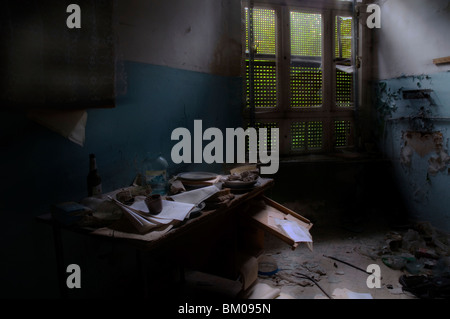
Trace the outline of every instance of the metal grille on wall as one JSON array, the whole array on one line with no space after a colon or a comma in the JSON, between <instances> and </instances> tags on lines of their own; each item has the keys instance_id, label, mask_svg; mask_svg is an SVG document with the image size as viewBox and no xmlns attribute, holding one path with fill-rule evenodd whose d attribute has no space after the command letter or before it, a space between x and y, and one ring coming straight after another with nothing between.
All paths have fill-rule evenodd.
<instances>
[{"instance_id":1,"label":"metal grille on wall","mask_svg":"<svg viewBox=\"0 0 450 319\"><path fill-rule=\"evenodd\" d=\"M334 128L335 144L336 148L344 148L353 143L353 122L348 120L336 120L334 123Z\"/></svg>"},{"instance_id":2,"label":"metal grille on wall","mask_svg":"<svg viewBox=\"0 0 450 319\"><path fill-rule=\"evenodd\" d=\"M263 147L263 149L270 152L273 146L274 149L280 147L277 145L278 141L271 133L271 128L279 128L279 123L275 122L257 122L253 125L250 125L250 123L247 123L247 128L251 127L255 128L258 134L258 139L257 144L255 148L256 152L259 153L261 146ZM266 128L267 135L260 138L264 144L262 145L260 143L259 129ZM249 155L251 155L251 150L249 138L247 136L246 141L246 148ZM252 145L253 147L256 145Z\"/></svg>"},{"instance_id":3,"label":"metal grille on wall","mask_svg":"<svg viewBox=\"0 0 450 319\"><path fill-rule=\"evenodd\" d=\"M247 98L247 107L262 108L275 108L277 105L277 79L276 56L276 15L275 10L269 9L257 9L245 8L246 24L246 45L248 58L246 60L246 79L252 78L252 81L246 80L247 85L246 92L248 97L252 95L252 99ZM253 27L251 34L250 27Z\"/></svg>"},{"instance_id":4,"label":"metal grille on wall","mask_svg":"<svg viewBox=\"0 0 450 319\"><path fill-rule=\"evenodd\" d=\"M306 151L319 150L323 148L323 139L324 135L323 126L323 122L319 121L310 121L308 122L295 122L291 124L291 135L292 151Z\"/></svg>"},{"instance_id":5,"label":"metal grille on wall","mask_svg":"<svg viewBox=\"0 0 450 319\"><path fill-rule=\"evenodd\" d=\"M314 67L292 66L291 69L290 85L291 93L291 108L303 108L320 107L322 104L322 72L320 68Z\"/></svg>"},{"instance_id":6,"label":"metal grille on wall","mask_svg":"<svg viewBox=\"0 0 450 319\"><path fill-rule=\"evenodd\" d=\"M335 58L352 59L352 29L353 19L350 17L336 16L335 21Z\"/></svg>"},{"instance_id":7,"label":"metal grille on wall","mask_svg":"<svg viewBox=\"0 0 450 319\"><path fill-rule=\"evenodd\" d=\"M322 16L317 14L292 11L290 14L291 63L290 70L290 80L291 108L302 108L321 107L323 102L322 96L323 80L323 74L321 65L322 49Z\"/></svg>"},{"instance_id":8,"label":"metal grille on wall","mask_svg":"<svg viewBox=\"0 0 450 319\"><path fill-rule=\"evenodd\" d=\"M321 14L317 14L293 11L290 14L291 31L290 29L291 41L291 53L293 56L304 57L322 57L322 18Z\"/></svg>"},{"instance_id":9,"label":"metal grille on wall","mask_svg":"<svg viewBox=\"0 0 450 319\"><path fill-rule=\"evenodd\" d=\"M344 71L336 70L336 103L337 107L345 108L349 108L353 107L353 75Z\"/></svg>"},{"instance_id":10,"label":"metal grille on wall","mask_svg":"<svg viewBox=\"0 0 450 319\"><path fill-rule=\"evenodd\" d=\"M277 83L276 66L275 62L269 61L263 61L259 60L253 62L253 102L255 108L275 108L277 105ZM249 78L250 67L247 60L246 77ZM247 81L247 96L249 96L251 90L249 81ZM250 102L248 99L247 106L250 106Z\"/></svg>"},{"instance_id":11,"label":"metal grille on wall","mask_svg":"<svg viewBox=\"0 0 450 319\"><path fill-rule=\"evenodd\" d=\"M253 18L253 39L250 39L248 31L246 35L246 48L249 48L249 41L253 40L257 54L262 55L276 55L276 15L275 10L269 9L255 9L253 8L251 13ZM247 31L250 24L249 12L250 13L249 8L245 8L246 18L246 25Z\"/></svg>"},{"instance_id":12,"label":"metal grille on wall","mask_svg":"<svg viewBox=\"0 0 450 319\"><path fill-rule=\"evenodd\" d=\"M255 117L248 125L255 128L266 127L279 127L281 139L279 143L281 155L326 152L336 149L349 148L353 146L354 122L353 116L354 102L354 70L352 65L353 49L352 35L353 19L348 16L330 14L331 11L293 9L283 6L266 6L246 7L244 11L246 19L246 58L245 62L246 88L246 109L250 111L250 118ZM275 142L272 136L268 136L265 146L270 147ZM333 34L324 34L329 29Z\"/></svg>"},{"instance_id":13,"label":"metal grille on wall","mask_svg":"<svg viewBox=\"0 0 450 319\"><path fill-rule=\"evenodd\" d=\"M336 77L336 103L337 107L342 107L346 108L353 107L353 67L351 66L352 50L352 35L353 19L350 17L336 16L335 21L335 60L337 64Z\"/></svg>"}]
</instances>

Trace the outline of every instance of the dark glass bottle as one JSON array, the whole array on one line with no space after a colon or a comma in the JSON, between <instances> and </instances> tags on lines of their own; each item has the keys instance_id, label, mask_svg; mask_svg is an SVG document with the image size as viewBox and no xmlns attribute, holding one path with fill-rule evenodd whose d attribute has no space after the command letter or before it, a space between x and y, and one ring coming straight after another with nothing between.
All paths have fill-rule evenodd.
<instances>
[{"instance_id":1,"label":"dark glass bottle","mask_svg":"<svg viewBox=\"0 0 450 319\"><path fill-rule=\"evenodd\" d=\"M89 159L90 159L89 168L89 173L87 179L88 195L89 197L94 196L101 195L102 193L102 181L97 169L96 158L94 154L90 154Z\"/></svg>"}]
</instances>

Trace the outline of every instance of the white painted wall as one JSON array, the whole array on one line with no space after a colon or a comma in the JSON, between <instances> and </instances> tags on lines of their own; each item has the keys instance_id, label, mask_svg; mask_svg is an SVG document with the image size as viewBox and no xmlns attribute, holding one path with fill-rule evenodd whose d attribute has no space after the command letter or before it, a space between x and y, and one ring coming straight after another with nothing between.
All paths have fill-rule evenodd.
<instances>
[{"instance_id":1,"label":"white painted wall","mask_svg":"<svg viewBox=\"0 0 450 319\"><path fill-rule=\"evenodd\" d=\"M241 15L240 0L120 0L118 8L119 18L119 47L124 59L139 62L201 72L224 75L240 75L241 45Z\"/></svg>"},{"instance_id":2,"label":"white painted wall","mask_svg":"<svg viewBox=\"0 0 450 319\"><path fill-rule=\"evenodd\" d=\"M429 74L450 70L450 65L437 66L433 64L433 59L450 56L450 0L380 0L378 2L382 9L381 15L382 23L381 29L374 30L376 54L377 58L378 79L387 79L402 76Z\"/></svg>"}]
</instances>

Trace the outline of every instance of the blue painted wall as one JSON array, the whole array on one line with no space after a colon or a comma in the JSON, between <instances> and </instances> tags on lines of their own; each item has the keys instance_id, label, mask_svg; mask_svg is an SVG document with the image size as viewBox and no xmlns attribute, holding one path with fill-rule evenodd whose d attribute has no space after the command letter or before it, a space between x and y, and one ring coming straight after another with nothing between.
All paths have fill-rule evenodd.
<instances>
[{"instance_id":1,"label":"blue painted wall","mask_svg":"<svg viewBox=\"0 0 450 319\"><path fill-rule=\"evenodd\" d=\"M450 3L446 0L432 0L428 1L412 0L379 1L382 25L380 29L371 30L374 37L373 48L373 62L374 82L377 89L373 103L378 139L382 150L393 163L396 182L413 220L425 221L445 231L450 232L450 176L448 170L450 163L445 159L449 152L450 82L450 64L433 64L434 59L448 56L450 51L450 41L444 40L449 38L450 20ZM424 99L415 100L403 99L403 90L432 89L433 103ZM442 137L441 156L433 149L437 144L430 140L428 135L420 135L428 131ZM430 161L440 157L443 169L434 175L430 169ZM407 119L418 116L421 111L427 118L422 122L418 120L412 122ZM405 132L412 132L413 140L406 136ZM423 128L420 124L427 124Z\"/></svg>"},{"instance_id":2,"label":"blue painted wall","mask_svg":"<svg viewBox=\"0 0 450 319\"><path fill-rule=\"evenodd\" d=\"M203 127L217 127L222 129L241 126L241 96L242 80L238 77L227 77L127 61L126 65L129 87L127 96L113 109L89 109L85 145L81 147L58 135L28 120L21 114L3 114L8 119L3 126L6 146L1 166L12 168L3 172L6 183L2 183L2 191L6 198L12 198L23 190L27 190L28 203L35 209L56 201L73 200L81 199L86 193L86 177L88 170L88 153L96 153L105 192L131 184L138 171L140 164L148 152L154 156L161 152L171 165L170 169L175 172L183 170L183 166L175 166L170 160L170 152L176 141L171 141L171 132L181 126L192 130L195 119L203 120ZM2 205L13 206L10 202L3 202Z\"/></svg>"},{"instance_id":3,"label":"blue painted wall","mask_svg":"<svg viewBox=\"0 0 450 319\"><path fill-rule=\"evenodd\" d=\"M86 196L86 181L89 153L95 153L105 192L130 185L136 175L138 166L148 152L156 156L160 151L169 162L172 172L182 171L185 167L173 165L170 159L171 148L176 142L171 140L171 131L178 127L192 128L195 119L202 119L204 128L214 126L222 129L241 126L242 79L238 77L228 77L128 61L125 65L128 79L128 94L114 109L89 109L85 145L81 147L53 132L27 119L24 114L2 112L1 140L2 144L1 168L1 195L0 208L3 231L0 236L0 249L2 253L0 295L14 297L57 296L56 274L52 238L50 227L34 222L34 216L47 212L51 204L57 202L79 200ZM89 257L89 251L78 237L79 246L72 249L70 254L74 261L81 263ZM30 266L40 275L29 277L23 275L30 272Z\"/></svg>"},{"instance_id":4,"label":"blue painted wall","mask_svg":"<svg viewBox=\"0 0 450 319\"><path fill-rule=\"evenodd\" d=\"M428 75L410 76L403 76L378 82L377 101L376 105L377 109L381 147L387 156L392 160L395 170L397 183L413 220L430 222L436 227L445 231L450 232L450 157L448 157L450 144L450 71ZM441 133L443 138L442 150L430 149L430 140L418 140L409 159L404 159L404 150L407 142L404 137L405 132L432 133ZM431 99L403 99L404 90L417 90L420 89L432 89ZM430 170L430 161L434 158L441 158L444 168L437 174ZM416 118L420 113L425 114L425 120L418 120L411 122L411 118Z\"/></svg>"},{"instance_id":5,"label":"blue painted wall","mask_svg":"<svg viewBox=\"0 0 450 319\"><path fill-rule=\"evenodd\" d=\"M28 119L25 114L0 110L2 124L0 128L1 153L0 162L1 193L0 210L3 230L0 234L0 296L11 298L57 297L56 267L51 228L36 222L34 217L47 212L54 202L77 201L87 196L86 184L89 154L95 153L105 192L130 185L135 177L142 161L148 152L155 156L161 153L170 163L170 151L175 142L171 141L171 130L180 127L192 129L195 119L203 120L203 127L217 127L222 129L241 126L242 80L240 76L241 44L240 0L202 0L188 1L182 0L160 1L135 0L131 1L119 0L115 18L117 31L116 56L125 63L128 92L113 109L89 109L86 130L86 139L83 147ZM83 289L73 293L82 297L110 296L116 292L131 290L120 288L120 280L136 273L134 252L112 248L73 234L65 234L66 263L78 263L83 270ZM172 166L168 168L174 173L192 168L198 169L221 170L221 165L204 167ZM25 18L20 23L28 23Z\"/></svg>"}]
</instances>

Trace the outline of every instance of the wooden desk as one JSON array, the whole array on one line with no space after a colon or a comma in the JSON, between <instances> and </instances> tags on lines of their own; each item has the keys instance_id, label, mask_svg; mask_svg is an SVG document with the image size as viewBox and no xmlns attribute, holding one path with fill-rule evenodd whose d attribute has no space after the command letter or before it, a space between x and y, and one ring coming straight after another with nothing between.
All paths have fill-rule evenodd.
<instances>
[{"instance_id":1,"label":"wooden desk","mask_svg":"<svg viewBox=\"0 0 450 319\"><path fill-rule=\"evenodd\" d=\"M258 186L248 192L241 194L235 194L235 198L226 206L213 210L203 211L199 217L187 220L178 225L166 233L152 240L140 239L140 235L136 234L133 238L120 238L95 235L98 239L124 243L137 251L138 271L144 276L143 281L145 292L147 285L147 279L145 275L145 266L142 262L142 252L163 251L168 258L174 258L184 266L194 267L196 263L200 265L205 257L204 251L210 251L215 242L213 238L224 234L231 239L228 252L219 252L230 264L234 264L235 253L238 245L237 240L238 224L237 219L246 211L245 207L253 199L264 194L275 182L271 179L262 178ZM51 214L37 217L41 221L52 225L53 230L58 272L59 285L62 297L67 297L66 276L66 265L64 265L64 252L61 234L62 229L92 236L94 229L90 228L70 227L64 226L52 220Z\"/></svg>"}]
</instances>

